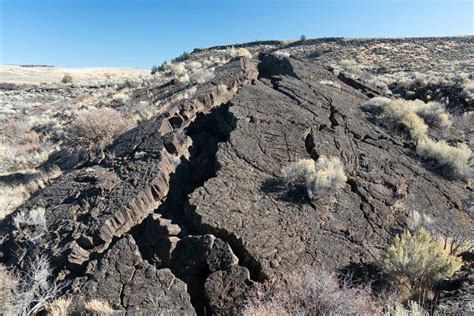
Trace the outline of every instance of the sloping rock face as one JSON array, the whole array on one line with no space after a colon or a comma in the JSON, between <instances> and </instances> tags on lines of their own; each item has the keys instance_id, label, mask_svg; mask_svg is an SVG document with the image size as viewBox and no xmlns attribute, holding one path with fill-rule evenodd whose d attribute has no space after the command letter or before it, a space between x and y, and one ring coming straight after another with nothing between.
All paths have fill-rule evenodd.
<instances>
[{"instance_id":1,"label":"sloping rock face","mask_svg":"<svg viewBox=\"0 0 474 316\"><path fill-rule=\"evenodd\" d=\"M209 232L230 242L233 248L239 251L255 278L261 280L305 264L338 268L343 268L349 264L375 260L391 241L394 234L404 227L410 209L422 211L435 220L434 225L449 227L454 222L472 225L473 221L466 208L469 192L464 182L446 180L416 157L413 144L369 122L369 116L359 108L368 96L340 81L341 89L319 84L324 80L339 81L330 73L317 65L294 59L279 59L267 54L259 65L261 79L256 84L245 87L231 100L229 110L236 122L227 142L219 144L217 155L218 169L216 175L190 195L187 213L199 230ZM348 180L346 185L333 201L314 203L305 198L304 190L283 185L280 170L290 162L303 158L317 159L321 155L337 156L343 161Z\"/></svg>"},{"instance_id":2,"label":"sloping rock face","mask_svg":"<svg viewBox=\"0 0 474 316\"><path fill-rule=\"evenodd\" d=\"M69 165L72 169L26 202L15 214L39 207L45 208L46 228L28 226L18 228L13 225L14 214L3 221L0 227L0 261L21 270L28 269L28 260L40 255L49 255L56 280L72 281L63 294L84 301L94 298L106 300L119 313L238 314L242 312L247 294L256 283L308 265L336 270L375 261L397 233L406 227L409 211L416 210L430 216L438 229L471 227L474 222L469 210L469 189L465 182L445 179L440 171L416 156L415 145L405 138L377 125L369 113L362 111L360 104L381 92L350 79L336 76L318 64L303 60L261 54L258 63L247 59L236 59L217 69L215 79L195 86L195 93L187 100L166 103L160 115L119 136L101 157ZM322 155L337 156L342 161L348 178L344 188L333 197L323 197L316 201L308 199L304 188L284 185L281 169L289 163L304 158L317 159ZM172 97L175 85L137 92L136 98Z\"/></svg>"},{"instance_id":3,"label":"sloping rock face","mask_svg":"<svg viewBox=\"0 0 474 316\"><path fill-rule=\"evenodd\" d=\"M194 95L185 101L172 103L157 117L121 135L105 150L108 154L98 160L84 162L59 178L52 184L26 202L17 212L25 212L37 208L45 208L46 227L29 226L13 229L13 215L5 219L1 226L1 261L25 270L29 259L42 255L47 255L58 272L58 279L68 280L84 273L92 260L104 253L110 252L109 248L114 239L122 236L140 223L160 205L168 194L170 175L175 172L181 160L188 156L188 148L193 142L185 133L186 127L194 121L198 115L205 114L215 107L228 101L242 85L248 84L258 76L255 64L247 59L237 59L217 69L215 78L209 82L196 86ZM136 303L126 303L134 300L132 291L122 293L121 303L115 300L110 302L114 308L136 308ZM143 276L151 274L160 280L162 272L151 271L146 266L136 271L143 271ZM176 301L172 305L179 306L181 301ZM103 276L103 270L96 272ZM98 290L98 294L106 292ZM102 280L107 283L107 277ZM168 271L165 275L172 274Z\"/></svg>"},{"instance_id":4,"label":"sloping rock face","mask_svg":"<svg viewBox=\"0 0 474 316\"><path fill-rule=\"evenodd\" d=\"M158 269L143 260L134 239L130 235L126 235L117 241L103 257L97 260L93 260L88 263L84 277L76 279L71 287L71 292L83 294L79 298L83 301L91 300L99 297L116 307L121 307L116 313L140 311L142 313L177 313L191 315L195 313L186 289L186 284L175 277L169 269ZM75 300L79 297L72 295Z\"/></svg>"}]
</instances>

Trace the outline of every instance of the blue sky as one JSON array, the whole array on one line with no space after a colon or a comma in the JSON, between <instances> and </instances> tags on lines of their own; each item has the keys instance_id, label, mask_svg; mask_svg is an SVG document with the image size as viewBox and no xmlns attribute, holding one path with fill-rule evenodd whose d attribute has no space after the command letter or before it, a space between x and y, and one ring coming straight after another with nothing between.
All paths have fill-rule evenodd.
<instances>
[{"instance_id":1,"label":"blue sky","mask_svg":"<svg viewBox=\"0 0 474 316\"><path fill-rule=\"evenodd\" d=\"M405 37L430 36L474 35L474 0L316 0L252 0L170 0L166 1L138 0L0 0L0 64L45 64L70 67L101 66L122 66L148 68L196 47L206 47L216 45L268 39L296 39L304 33L308 38L337 36L354 37Z\"/></svg>"}]
</instances>

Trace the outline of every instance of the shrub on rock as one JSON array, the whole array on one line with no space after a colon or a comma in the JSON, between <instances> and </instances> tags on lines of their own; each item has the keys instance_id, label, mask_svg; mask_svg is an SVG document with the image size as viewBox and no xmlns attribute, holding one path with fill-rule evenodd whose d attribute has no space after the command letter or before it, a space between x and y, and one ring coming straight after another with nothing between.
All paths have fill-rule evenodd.
<instances>
[{"instance_id":1,"label":"shrub on rock","mask_svg":"<svg viewBox=\"0 0 474 316\"><path fill-rule=\"evenodd\" d=\"M290 164L282 169L282 173L287 183L304 183L306 187L308 196L310 198L319 198L331 195L332 194L343 187L347 180L342 163L337 157L328 157L323 155L316 161L309 159L304 159Z\"/></svg>"},{"instance_id":2,"label":"shrub on rock","mask_svg":"<svg viewBox=\"0 0 474 316\"><path fill-rule=\"evenodd\" d=\"M247 49L243 48L239 48L235 49L236 48L232 47L228 49L227 49L225 53L226 57L229 58L243 57L250 58L251 60L252 56L251 54Z\"/></svg>"},{"instance_id":3,"label":"shrub on rock","mask_svg":"<svg viewBox=\"0 0 474 316\"><path fill-rule=\"evenodd\" d=\"M469 177L471 173L471 169L469 162L472 152L470 148L466 144L458 143L457 146L451 146L445 141L435 141L429 138L424 138L419 140L416 149L418 155L427 159L434 160L439 166L445 166L449 168L453 176L460 178Z\"/></svg>"},{"instance_id":4,"label":"shrub on rock","mask_svg":"<svg viewBox=\"0 0 474 316\"><path fill-rule=\"evenodd\" d=\"M462 265L462 260L458 257L450 255L448 251L432 239L431 235L424 228L420 228L413 236L407 229L401 236L397 235L381 262L383 270L393 282L399 293L405 293L401 296L405 299L415 296L421 298L425 297L430 289L440 281L445 278L452 276Z\"/></svg>"},{"instance_id":5,"label":"shrub on rock","mask_svg":"<svg viewBox=\"0 0 474 316\"><path fill-rule=\"evenodd\" d=\"M244 315L359 315L371 315L376 313L376 307L373 301L368 288L353 288L346 278L341 284L335 274L323 269L306 268L287 274L276 280L261 284L257 284L255 290L252 294L246 309Z\"/></svg>"},{"instance_id":6,"label":"shrub on rock","mask_svg":"<svg viewBox=\"0 0 474 316\"><path fill-rule=\"evenodd\" d=\"M130 123L117 111L113 109L105 107L106 108L94 109L79 114L71 124L67 131L67 142L72 147L79 147L92 149L95 148L103 148L110 143L115 136L125 131L130 127Z\"/></svg>"},{"instance_id":7,"label":"shrub on rock","mask_svg":"<svg viewBox=\"0 0 474 316\"><path fill-rule=\"evenodd\" d=\"M388 126L396 130L402 128L406 130L407 132L416 143L416 151L419 156L433 161L442 167L448 167L451 174L457 178L466 178L470 176L472 167L468 164L473 151L465 144L460 143L455 146L451 146L445 140L436 141L431 139L428 134L429 126L437 126L443 128L451 127L451 120L443 105L436 102L431 102L425 103L419 100L410 101L399 99L392 100L384 97L376 97L362 104L362 108L375 114L379 114L378 119Z\"/></svg>"}]
</instances>

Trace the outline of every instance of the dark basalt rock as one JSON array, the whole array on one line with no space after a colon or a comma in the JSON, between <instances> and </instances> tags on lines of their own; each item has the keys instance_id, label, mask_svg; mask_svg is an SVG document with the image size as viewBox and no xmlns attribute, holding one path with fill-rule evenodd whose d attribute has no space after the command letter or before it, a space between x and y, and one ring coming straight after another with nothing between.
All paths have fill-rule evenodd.
<instances>
[{"instance_id":1,"label":"dark basalt rock","mask_svg":"<svg viewBox=\"0 0 474 316\"><path fill-rule=\"evenodd\" d=\"M246 295L256 281L264 281L305 265L341 270L354 264L374 263L398 232L405 228L409 211L416 210L432 218L434 229L473 227L474 221L467 208L471 188L464 181L445 179L441 172L418 157L413 142L376 124L371 115L360 108L362 103L380 92L357 81L340 78L314 62L262 54L258 74L255 63L247 59L236 59L217 69L215 79L196 86L195 94L185 101L170 101L176 92L186 88L175 82L159 87L150 87L136 92L135 99L169 98L159 115L119 136L104 150L109 154L69 164L71 169L27 201L17 212L39 207L45 208L47 228L34 242L28 235L34 232L12 228L12 215L0 223L0 261L21 271L27 269L26 260L41 255L49 255L56 279L72 281L63 294L86 300L92 298L105 299L122 313L160 313L237 314L242 311ZM280 169L289 163L304 158L318 159L321 155L338 156L343 163L349 181L335 196L309 200L301 188L284 186ZM335 81L335 86L323 85L320 81Z\"/></svg>"},{"instance_id":2,"label":"dark basalt rock","mask_svg":"<svg viewBox=\"0 0 474 316\"><path fill-rule=\"evenodd\" d=\"M427 168L416 154L413 145L406 144L407 140L370 122L368 116L359 107L368 98L358 82L356 89L340 81L331 73L315 64L290 58L285 62L279 62L283 68L280 75L271 55L262 55L263 60L259 67L260 75L267 74L253 85L242 88L230 102L229 111L235 118L235 129L230 133L228 142L220 143L216 156L219 167L216 175L190 194L187 213L198 230L212 234L228 242L255 279L263 279L305 264L330 267L340 269L354 262L369 262L375 260L389 244L395 234L405 227L406 218L411 210L422 212L434 219L433 225L441 228L454 221L460 227L471 227L474 221L463 205L470 195L464 182L446 179L435 170ZM290 162L305 158L317 159L321 155L337 156L343 161L348 183L331 201L309 201L303 192L283 186L280 170ZM341 89L319 84L323 79L340 83ZM262 72L266 64L273 66Z\"/></svg>"},{"instance_id":3,"label":"dark basalt rock","mask_svg":"<svg viewBox=\"0 0 474 316\"><path fill-rule=\"evenodd\" d=\"M117 241L103 257L89 262L84 277L80 279L76 279L72 286L72 292L85 301L99 298L108 302L114 310L132 313L165 313L193 315L194 311L185 283L176 278L169 269L158 269L143 260L133 239L130 235L126 235Z\"/></svg>"},{"instance_id":4,"label":"dark basalt rock","mask_svg":"<svg viewBox=\"0 0 474 316\"><path fill-rule=\"evenodd\" d=\"M120 135L105 151L113 154L94 160L75 165L74 169L60 176L56 181L28 200L17 212L28 210L38 207L44 207L47 226L45 233L33 243L27 235L12 229L5 229L12 227L13 214L2 221L0 232L0 261L21 270L27 268L26 261L40 255L47 255L61 279L75 278L83 273L90 260L102 254L107 254L114 239L122 236L139 224L160 205L168 194L170 175L175 172L180 161L188 155L188 148L192 143L191 138L185 135L184 130L198 115L207 113L215 107L228 101L242 85L248 84L257 77L257 69L251 60L240 58L216 69L216 75L212 81L196 86L196 92L187 100L172 103L158 116ZM143 270L150 274L149 268L145 266ZM129 305L122 305L127 310Z\"/></svg>"},{"instance_id":5,"label":"dark basalt rock","mask_svg":"<svg viewBox=\"0 0 474 316\"><path fill-rule=\"evenodd\" d=\"M234 266L226 270L219 270L209 275L205 283L205 294L209 302L209 306L215 314L220 315L234 314L236 315L241 313L243 309L247 293L252 287L253 283L250 279L249 271L244 267L238 266Z\"/></svg>"}]
</instances>

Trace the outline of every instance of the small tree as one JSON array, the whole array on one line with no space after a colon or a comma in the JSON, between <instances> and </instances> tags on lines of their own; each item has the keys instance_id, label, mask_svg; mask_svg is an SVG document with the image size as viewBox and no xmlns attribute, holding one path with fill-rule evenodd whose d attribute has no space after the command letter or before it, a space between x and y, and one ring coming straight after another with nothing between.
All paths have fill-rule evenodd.
<instances>
[{"instance_id":1,"label":"small tree","mask_svg":"<svg viewBox=\"0 0 474 316\"><path fill-rule=\"evenodd\" d=\"M153 65L151 69L151 73L152 75L158 72L160 67L156 65Z\"/></svg>"},{"instance_id":2,"label":"small tree","mask_svg":"<svg viewBox=\"0 0 474 316\"><path fill-rule=\"evenodd\" d=\"M305 35L301 35L300 37L300 41L306 41L307 39Z\"/></svg>"}]
</instances>

